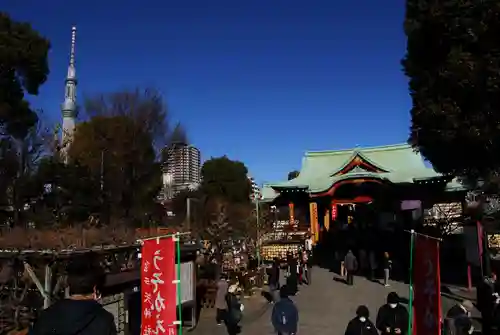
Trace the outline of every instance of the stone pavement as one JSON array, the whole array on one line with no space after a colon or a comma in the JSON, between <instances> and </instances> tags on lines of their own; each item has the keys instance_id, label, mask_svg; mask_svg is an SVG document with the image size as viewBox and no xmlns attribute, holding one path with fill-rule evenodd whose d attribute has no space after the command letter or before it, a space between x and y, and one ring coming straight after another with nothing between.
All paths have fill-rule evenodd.
<instances>
[{"instance_id":1,"label":"stone pavement","mask_svg":"<svg viewBox=\"0 0 500 335\"><path fill-rule=\"evenodd\" d=\"M369 308L372 321L375 321L377 310L384 303L389 292L394 291L404 298L408 298L408 285L397 282L391 282L391 286L387 288L382 285L370 281L362 277L355 277L354 286L350 287L338 279L336 275L324 269L313 268L313 285L300 287L300 291L293 299L299 308L299 334L321 334L342 335L349 320L355 316L355 310L359 305L364 304ZM242 324L242 335L263 335L274 334L270 321L271 306L262 305L260 313L247 312L252 315L245 315L245 319ZM203 319L195 331L196 335L215 334L225 334L225 327L216 327L212 318L207 325ZM445 313L456 301L443 297L442 302Z\"/></svg>"}]
</instances>

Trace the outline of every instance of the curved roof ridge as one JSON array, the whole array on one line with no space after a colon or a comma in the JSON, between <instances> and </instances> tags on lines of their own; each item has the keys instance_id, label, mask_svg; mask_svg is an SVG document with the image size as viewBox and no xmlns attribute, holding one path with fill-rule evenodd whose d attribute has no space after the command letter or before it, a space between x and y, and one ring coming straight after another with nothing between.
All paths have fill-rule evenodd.
<instances>
[{"instance_id":1,"label":"curved roof ridge","mask_svg":"<svg viewBox=\"0 0 500 335\"><path fill-rule=\"evenodd\" d=\"M352 153L338 169L331 173L331 177L337 174L347 167L356 157L359 157L376 168L380 170L384 173L391 171L389 170L378 163L373 161L365 155L362 151L360 152L353 150Z\"/></svg>"},{"instance_id":2,"label":"curved roof ridge","mask_svg":"<svg viewBox=\"0 0 500 335\"><path fill-rule=\"evenodd\" d=\"M349 153L354 151L367 152L385 151L394 150L409 149L413 148L408 144L403 143L399 144L387 145L380 146L360 147L356 147L348 149L334 150L312 151L307 151L304 156L318 156L325 155L340 154L344 154Z\"/></svg>"}]
</instances>

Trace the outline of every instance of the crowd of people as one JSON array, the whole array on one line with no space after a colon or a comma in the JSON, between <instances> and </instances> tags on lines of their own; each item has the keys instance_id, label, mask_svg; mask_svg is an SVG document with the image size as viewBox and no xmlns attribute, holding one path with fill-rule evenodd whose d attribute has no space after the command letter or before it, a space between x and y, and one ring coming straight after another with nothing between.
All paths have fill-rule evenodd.
<instances>
[{"instance_id":1,"label":"crowd of people","mask_svg":"<svg viewBox=\"0 0 500 335\"><path fill-rule=\"evenodd\" d=\"M407 309L400 304L401 298L394 292L390 292L387 298L387 303L380 307L377 314L375 324L371 321L368 307L362 305L357 308L355 317L348 322L344 335L379 335L393 335L397 334L402 335L407 335L409 316ZM285 284L280 290L280 300L274 304L271 316L271 321L276 334L281 335L292 335L297 334L299 317L299 312L293 301L289 298L290 294L288 288Z\"/></svg>"},{"instance_id":2,"label":"crowd of people","mask_svg":"<svg viewBox=\"0 0 500 335\"><path fill-rule=\"evenodd\" d=\"M284 285L280 286L282 269L280 260L275 259L268 272L268 283L270 295L270 302L273 306L271 317L271 323L277 335L293 335L297 333L299 317L299 311L290 297L296 295L301 284L311 285L311 262L312 254L307 245L296 254L287 254ZM400 303L401 299L394 291L387 295L387 302L379 308L375 322L371 322L369 309L363 305L357 308L355 317L349 321L345 331L345 335L397 335L407 335L409 316L407 309ZM242 303L234 303L234 290L226 278L222 277L218 285L218 290L216 302L216 322L220 325L225 323L229 335L235 335L240 329L237 325L241 319ZM345 271L345 277L348 284L353 285L354 275L358 270L358 261L350 249L342 262L342 266ZM384 256L384 284L388 286L391 261L387 252ZM373 271L370 276L374 276ZM376 267L372 266L372 270Z\"/></svg>"},{"instance_id":3,"label":"crowd of people","mask_svg":"<svg viewBox=\"0 0 500 335\"><path fill-rule=\"evenodd\" d=\"M372 281L377 279L377 272L380 268L377 261L377 258L373 250L368 253L364 250L360 250L357 258L350 248L343 258L341 257L339 252L336 253L335 258L337 261L339 268L339 272L342 278L345 278L347 285L351 286L354 285L354 278L355 274L360 274L365 276ZM388 252L384 252L381 264L381 268L383 269L383 284L386 288L390 286L389 281L392 268L392 261Z\"/></svg>"},{"instance_id":4,"label":"crowd of people","mask_svg":"<svg viewBox=\"0 0 500 335\"><path fill-rule=\"evenodd\" d=\"M311 266L312 248L309 238L296 254L290 253L286 255L285 277L286 285L280 286L281 280L282 262L276 257L267 272L269 290L270 296L269 303L274 304L271 321L276 331L279 335L284 335L295 334L297 330L298 318L298 311L293 302L289 297L297 294L300 285L310 285L312 280ZM241 329L239 325L244 307L242 303L238 301L237 294L238 284L228 280L227 276L222 274L217 284L217 291L215 303L217 325L225 325L227 330L228 335L234 335L239 333Z\"/></svg>"}]
</instances>

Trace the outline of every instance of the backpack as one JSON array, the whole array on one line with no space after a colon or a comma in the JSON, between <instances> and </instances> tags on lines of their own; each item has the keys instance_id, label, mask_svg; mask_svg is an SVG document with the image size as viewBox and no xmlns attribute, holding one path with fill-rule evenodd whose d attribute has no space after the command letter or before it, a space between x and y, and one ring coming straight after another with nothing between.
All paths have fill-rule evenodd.
<instances>
[{"instance_id":1,"label":"backpack","mask_svg":"<svg viewBox=\"0 0 500 335\"><path fill-rule=\"evenodd\" d=\"M288 321L287 317L284 311L281 311L279 320L279 324L282 326L286 326Z\"/></svg>"},{"instance_id":2,"label":"backpack","mask_svg":"<svg viewBox=\"0 0 500 335\"><path fill-rule=\"evenodd\" d=\"M294 313L293 311L294 309L289 306L279 306L284 302L280 301L275 306L275 308L278 307L278 309L273 310L273 325L277 331L286 333L289 332L290 328L295 328L294 321L294 315L289 313Z\"/></svg>"}]
</instances>

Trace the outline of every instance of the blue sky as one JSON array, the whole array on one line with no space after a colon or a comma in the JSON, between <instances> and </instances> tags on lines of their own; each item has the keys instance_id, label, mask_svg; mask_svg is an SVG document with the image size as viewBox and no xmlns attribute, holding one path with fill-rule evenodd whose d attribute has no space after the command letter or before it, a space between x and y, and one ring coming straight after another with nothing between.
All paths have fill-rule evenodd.
<instances>
[{"instance_id":1,"label":"blue sky","mask_svg":"<svg viewBox=\"0 0 500 335\"><path fill-rule=\"evenodd\" d=\"M406 142L408 133L410 101L406 79L401 70L400 60L405 53L405 37L403 33L404 0L351 0L347 1L299 0L185 0L181 1L163 0L122 1L68 0L2 0L2 8L16 19L30 21L34 27L51 40L50 64L51 75L34 102L52 120L58 121L68 60L71 25L77 25L77 69L79 98L89 94L145 86L156 87L165 95L173 118L185 124L193 144L200 148L205 159L226 154L231 158L243 161L258 182L283 180L290 170L299 169L303 153L308 150L326 150Z\"/></svg>"}]
</instances>

